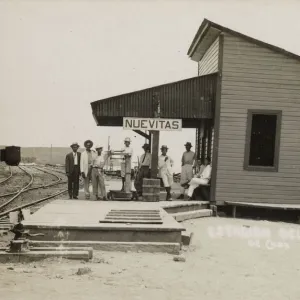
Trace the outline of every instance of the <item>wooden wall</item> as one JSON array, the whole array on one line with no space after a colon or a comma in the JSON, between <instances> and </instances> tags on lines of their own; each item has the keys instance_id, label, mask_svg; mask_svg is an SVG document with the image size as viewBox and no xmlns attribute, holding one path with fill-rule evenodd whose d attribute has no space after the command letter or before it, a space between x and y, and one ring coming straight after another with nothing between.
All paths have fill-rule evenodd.
<instances>
[{"instance_id":1,"label":"wooden wall","mask_svg":"<svg viewBox=\"0 0 300 300\"><path fill-rule=\"evenodd\" d=\"M219 40L219 36L212 44L206 52L198 64L198 76L200 76L218 72L218 60Z\"/></svg>"},{"instance_id":2,"label":"wooden wall","mask_svg":"<svg viewBox=\"0 0 300 300\"><path fill-rule=\"evenodd\" d=\"M253 44L245 40L228 34L224 34L223 61L219 142L216 190L215 199L218 205L227 201L272 203L295 204L300 204L300 65L299 61ZM247 171L243 169L247 115L247 109L282 110L281 137L280 141L279 164L279 172Z\"/></svg>"}]
</instances>

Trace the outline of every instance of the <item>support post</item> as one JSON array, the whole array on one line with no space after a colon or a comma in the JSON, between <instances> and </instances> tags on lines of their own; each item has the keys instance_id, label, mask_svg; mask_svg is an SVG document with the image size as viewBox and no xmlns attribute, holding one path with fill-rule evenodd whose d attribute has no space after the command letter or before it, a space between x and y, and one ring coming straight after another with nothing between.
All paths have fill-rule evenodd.
<instances>
[{"instance_id":1,"label":"support post","mask_svg":"<svg viewBox=\"0 0 300 300\"><path fill-rule=\"evenodd\" d=\"M158 164L159 144L159 138L160 132L158 131L152 131L152 135L151 133L152 139L151 143L152 145L152 151L151 170L151 177L152 179L156 179L158 176ZM160 118L160 101L159 96L158 94L154 94L152 98L154 110L153 114L154 116L154 118Z\"/></svg>"},{"instance_id":2,"label":"support post","mask_svg":"<svg viewBox=\"0 0 300 300\"><path fill-rule=\"evenodd\" d=\"M160 132L158 131L153 131L152 134L153 139L152 140L152 152L151 169L151 177L152 179L156 179L158 175L158 165L159 139Z\"/></svg>"},{"instance_id":3,"label":"support post","mask_svg":"<svg viewBox=\"0 0 300 300\"><path fill-rule=\"evenodd\" d=\"M127 157L126 155L125 160L125 184L124 188L126 193L130 193L131 191L131 157Z\"/></svg>"}]
</instances>

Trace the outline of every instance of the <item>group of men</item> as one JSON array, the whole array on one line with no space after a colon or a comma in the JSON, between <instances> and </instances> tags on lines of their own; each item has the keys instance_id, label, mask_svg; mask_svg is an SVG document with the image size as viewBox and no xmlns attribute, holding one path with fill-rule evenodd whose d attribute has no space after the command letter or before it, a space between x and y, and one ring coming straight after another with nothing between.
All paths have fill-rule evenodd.
<instances>
[{"instance_id":1,"label":"group of men","mask_svg":"<svg viewBox=\"0 0 300 300\"><path fill-rule=\"evenodd\" d=\"M90 182L92 180L93 194L96 200L106 200L107 198L104 177L104 168L106 161L110 155L115 154L112 151L105 157L103 153L103 147L99 145L95 147L96 152L92 149L93 143L90 139L84 142L85 151L81 153L78 152L79 147L79 143L71 143L72 152L67 155L65 163L66 171L68 178L68 190L70 199L78 199L79 185L79 179L81 175L84 182L84 191L86 199L90 199L90 192L89 188ZM210 157L205 158L205 163L195 175L193 171L197 163L195 153L191 151L192 145L189 141L185 145L186 151L182 154L181 187L181 193L177 199L184 199L185 190L187 189L188 200L191 200L195 189L200 185L204 185L209 183L211 175ZM166 201L172 201L171 188L173 184L173 169L174 161L168 154L168 147L164 144L161 148L161 154L158 159L158 175L166 191ZM151 151L149 144L143 144L144 152L139 159L138 164L138 171L134 183L135 188L138 196L141 197L143 193L143 178L150 178L151 162L152 158ZM131 169L131 159L133 155L133 150L130 145L131 141L129 137L124 140L124 147L120 152L122 156L121 168L122 186L124 192L126 170L126 163L128 164L127 169Z\"/></svg>"},{"instance_id":2,"label":"group of men","mask_svg":"<svg viewBox=\"0 0 300 300\"><path fill-rule=\"evenodd\" d=\"M106 191L104 179L104 172L105 158L102 152L103 151L103 147L99 145L95 147L96 152L92 149L93 143L90 139L84 142L85 151L81 153L78 150L80 146L76 142L71 144L72 152L67 155L65 162L66 174L68 178L68 190L70 199L78 199L79 187L79 179L81 175L84 183L84 191L86 199L90 199L90 181L92 181L93 193L97 201L98 200L106 200Z\"/></svg>"},{"instance_id":3,"label":"group of men","mask_svg":"<svg viewBox=\"0 0 300 300\"><path fill-rule=\"evenodd\" d=\"M182 164L180 186L181 184L181 193L177 199L184 199L185 190L187 189L188 200L192 200L195 189L200 185L207 185L210 181L212 168L211 167L211 161L209 157L206 157L204 164L200 166L200 170L194 175L194 170L197 164L195 152L191 151L192 145L189 141L185 145L186 150L182 156ZM173 184L173 169L174 161L171 157L167 155L168 148L165 144L161 148L161 154L158 160L158 166L159 170L158 177L161 178L162 183L166 191L166 201L172 201L171 188ZM150 178L151 160L150 146L146 143L143 147L145 153L140 158L138 172L135 181L135 186L138 196L142 196L142 190L143 178Z\"/></svg>"}]
</instances>

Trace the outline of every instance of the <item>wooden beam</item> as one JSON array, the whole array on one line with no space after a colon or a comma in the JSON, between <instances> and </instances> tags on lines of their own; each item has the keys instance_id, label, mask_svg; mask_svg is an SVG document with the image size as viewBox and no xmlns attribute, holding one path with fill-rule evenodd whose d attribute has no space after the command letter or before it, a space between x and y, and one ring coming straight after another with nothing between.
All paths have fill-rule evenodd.
<instances>
[{"instance_id":1,"label":"wooden beam","mask_svg":"<svg viewBox=\"0 0 300 300\"><path fill-rule=\"evenodd\" d=\"M135 132L140 135L149 140L150 139L150 135L149 135L144 132L140 130L132 130Z\"/></svg>"},{"instance_id":2,"label":"wooden beam","mask_svg":"<svg viewBox=\"0 0 300 300\"><path fill-rule=\"evenodd\" d=\"M158 131L153 131L152 134L153 139L152 140L152 151L151 170L151 178L155 179L158 175L158 163L159 145L159 138L160 132Z\"/></svg>"},{"instance_id":3,"label":"wooden beam","mask_svg":"<svg viewBox=\"0 0 300 300\"><path fill-rule=\"evenodd\" d=\"M124 186L125 190L126 193L130 193L131 191L131 162L130 164L131 158L127 157L125 157L125 188Z\"/></svg>"}]
</instances>

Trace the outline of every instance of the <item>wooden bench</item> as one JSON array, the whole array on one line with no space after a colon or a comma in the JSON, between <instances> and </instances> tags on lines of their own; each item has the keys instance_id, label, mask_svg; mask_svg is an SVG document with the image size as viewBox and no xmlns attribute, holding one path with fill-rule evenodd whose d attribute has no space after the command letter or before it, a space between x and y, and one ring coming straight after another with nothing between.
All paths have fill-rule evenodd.
<instances>
[{"instance_id":1,"label":"wooden bench","mask_svg":"<svg viewBox=\"0 0 300 300\"><path fill-rule=\"evenodd\" d=\"M209 201L210 199L210 188L211 186L210 181L206 184L202 184L197 187L194 191L192 198L193 198L197 199L200 195L200 200Z\"/></svg>"}]
</instances>

